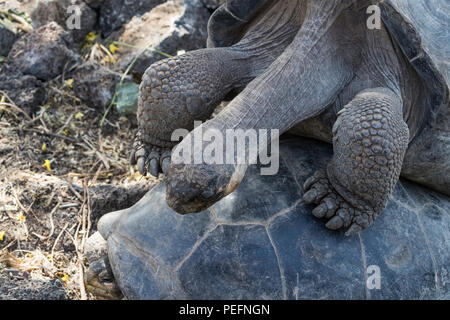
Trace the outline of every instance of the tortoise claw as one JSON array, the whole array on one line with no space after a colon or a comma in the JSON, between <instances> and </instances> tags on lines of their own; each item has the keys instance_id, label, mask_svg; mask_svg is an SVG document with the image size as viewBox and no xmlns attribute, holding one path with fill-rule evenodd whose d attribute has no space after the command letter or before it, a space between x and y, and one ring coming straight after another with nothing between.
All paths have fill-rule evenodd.
<instances>
[{"instance_id":1,"label":"tortoise claw","mask_svg":"<svg viewBox=\"0 0 450 320\"><path fill-rule=\"evenodd\" d=\"M131 165L136 165L137 162L136 161L135 154L136 156L136 151L134 148L131 152L130 156L129 161Z\"/></svg>"},{"instance_id":2,"label":"tortoise claw","mask_svg":"<svg viewBox=\"0 0 450 320\"><path fill-rule=\"evenodd\" d=\"M146 173L145 162L145 158L143 157L139 157L137 161L138 168L139 172L141 175L145 175Z\"/></svg>"},{"instance_id":3,"label":"tortoise claw","mask_svg":"<svg viewBox=\"0 0 450 320\"><path fill-rule=\"evenodd\" d=\"M158 162L156 158L152 158L149 163L148 169L150 174L155 177L158 177L159 173L159 166Z\"/></svg>"},{"instance_id":4,"label":"tortoise claw","mask_svg":"<svg viewBox=\"0 0 450 320\"><path fill-rule=\"evenodd\" d=\"M356 223L353 223L347 231L345 232L345 236L352 236L358 233L364 229Z\"/></svg>"},{"instance_id":5,"label":"tortoise claw","mask_svg":"<svg viewBox=\"0 0 450 320\"><path fill-rule=\"evenodd\" d=\"M170 167L170 158L164 158L162 161L161 166L163 172L166 176L168 174Z\"/></svg>"},{"instance_id":6,"label":"tortoise claw","mask_svg":"<svg viewBox=\"0 0 450 320\"><path fill-rule=\"evenodd\" d=\"M329 229L334 230L336 230L340 228L344 225L344 222L341 217L337 216L335 216L329 220L326 224L325 226Z\"/></svg>"},{"instance_id":7,"label":"tortoise claw","mask_svg":"<svg viewBox=\"0 0 450 320\"><path fill-rule=\"evenodd\" d=\"M171 156L171 151L170 149L164 151L161 156L161 160L160 162L162 171L166 176L168 173L170 168Z\"/></svg>"},{"instance_id":8,"label":"tortoise claw","mask_svg":"<svg viewBox=\"0 0 450 320\"><path fill-rule=\"evenodd\" d=\"M303 198L306 203L316 205L312 212L315 217L327 219L326 228L333 230L343 229L350 226L345 235L349 236L353 235L370 226L376 216L376 212L369 208L354 207L336 191L329 181L324 170L319 170L310 178L304 183L305 191Z\"/></svg>"}]
</instances>

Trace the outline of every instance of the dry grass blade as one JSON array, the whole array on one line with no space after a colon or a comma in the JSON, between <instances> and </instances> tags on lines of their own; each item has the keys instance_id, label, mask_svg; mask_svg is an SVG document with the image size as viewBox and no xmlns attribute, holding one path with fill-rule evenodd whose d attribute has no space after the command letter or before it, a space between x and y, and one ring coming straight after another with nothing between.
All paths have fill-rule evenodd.
<instances>
[{"instance_id":1,"label":"dry grass blade","mask_svg":"<svg viewBox=\"0 0 450 320\"><path fill-rule=\"evenodd\" d=\"M57 244L62 235L67 228L69 223L66 223L59 234L58 235L52 247L50 256L52 257L52 264L53 262L54 252Z\"/></svg>"},{"instance_id":2,"label":"dry grass blade","mask_svg":"<svg viewBox=\"0 0 450 320\"><path fill-rule=\"evenodd\" d=\"M4 264L8 267L13 268L17 270L23 271L27 271L28 272L33 270L37 270L41 268L41 264L38 261L30 259L24 259L15 257L15 256L8 252L6 252L0 256L0 262Z\"/></svg>"},{"instance_id":3,"label":"dry grass blade","mask_svg":"<svg viewBox=\"0 0 450 320\"><path fill-rule=\"evenodd\" d=\"M34 129L20 129L18 128L14 130L16 130L35 133L42 135L50 136L53 137L69 141L75 143L79 142L76 139L62 135L49 132L41 131Z\"/></svg>"},{"instance_id":4,"label":"dry grass blade","mask_svg":"<svg viewBox=\"0 0 450 320\"><path fill-rule=\"evenodd\" d=\"M60 200L58 203L53 209L50 213L49 217L50 221L51 228L49 234L50 235L44 236L40 235L34 232L32 233L36 236L42 241L43 240L45 240L49 238L53 235L55 227L54 228L53 216L56 211L60 208L61 202Z\"/></svg>"},{"instance_id":5,"label":"dry grass blade","mask_svg":"<svg viewBox=\"0 0 450 320\"><path fill-rule=\"evenodd\" d=\"M7 94L7 93L1 90L0 89L0 93L4 98L3 97L1 101L0 102L0 106L4 106L9 107L15 111L24 115L25 118L29 121L31 121L32 120L27 113L23 111L20 107L17 106L14 102ZM4 99L5 98L10 102L8 103L4 102Z\"/></svg>"}]
</instances>

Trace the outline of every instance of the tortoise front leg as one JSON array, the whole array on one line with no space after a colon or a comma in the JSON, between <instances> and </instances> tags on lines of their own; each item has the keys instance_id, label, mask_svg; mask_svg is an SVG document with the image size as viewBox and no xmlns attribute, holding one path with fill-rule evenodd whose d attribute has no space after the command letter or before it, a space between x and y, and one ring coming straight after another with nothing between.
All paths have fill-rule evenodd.
<instances>
[{"instance_id":1,"label":"tortoise front leg","mask_svg":"<svg viewBox=\"0 0 450 320\"><path fill-rule=\"evenodd\" d=\"M190 145L196 136L202 136L201 131L215 130L224 138L223 160L228 157L234 159L239 157L228 137L227 132L242 134L250 129L257 136L262 129L267 131L276 129L283 133L297 123L318 114L334 101L339 93L353 76L352 66L340 52L343 41L341 32L331 32L328 26L332 24L349 3L338 0L321 0L315 2L308 12L302 27L290 45L265 72L256 78L221 112L215 117L195 129L174 149L170 168L166 183L166 199L169 206L179 213L200 212L234 191L243 179L247 166L238 162L224 164L196 163L195 159L190 161L183 161L182 150L193 150L192 155L202 154L210 142L201 141L196 149ZM245 159L265 151L264 140L263 146L259 145L258 150L250 149L247 143L245 150ZM226 147L230 141L231 148Z\"/></svg>"},{"instance_id":2,"label":"tortoise front leg","mask_svg":"<svg viewBox=\"0 0 450 320\"><path fill-rule=\"evenodd\" d=\"M170 149L177 143L170 140L174 130L182 128L192 131L194 124L194 120L204 121L210 117L215 108L224 98L229 91L234 88L248 82L251 74L244 54L232 48L215 48L213 49L202 49L171 58L162 60L150 66L144 74L140 88L137 116L139 127L130 160L132 165L138 163L138 168L141 174L146 174L147 170L156 177L161 170L167 172L170 161Z\"/></svg>"},{"instance_id":3,"label":"tortoise front leg","mask_svg":"<svg viewBox=\"0 0 450 320\"><path fill-rule=\"evenodd\" d=\"M131 164L137 163L140 172L144 174L148 171L156 177L160 171L167 173L170 163L170 150L176 143L170 140L175 129L193 130L195 120L205 121L209 118L216 107L232 89L245 87L249 82L265 71L293 40L302 23L306 5L301 1L279 1L255 0L250 3L240 3L230 0L213 14L220 22L222 14L224 26L214 23L209 25L210 41L217 47L189 52L183 55L163 60L154 64L146 71L141 84L137 118L139 123L139 128L131 158ZM248 28L243 28L261 11L264 15L259 22ZM240 38L245 29L245 34L241 40L232 46L227 47ZM265 6L269 2L273 3L269 6Z\"/></svg>"},{"instance_id":4,"label":"tortoise front leg","mask_svg":"<svg viewBox=\"0 0 450 320\"><path fill-rule=\"evenodd\" d=\"M371 225L384 209L388 200L399 177L403 160L409 141L409 131L402 114L402 102L391 90L383 88L377 88L362 91L347 105L340 112L337 120L333 128L334 137L333 141L334 155L326 171L318 171L306 181L304 187L305 191L304 200L308 203L313 203L318 206L312 211L315 217L329 219L326 227L333 230L344 228L349 228L345 235L351 235Z\"/></svg>"}]
</instances>

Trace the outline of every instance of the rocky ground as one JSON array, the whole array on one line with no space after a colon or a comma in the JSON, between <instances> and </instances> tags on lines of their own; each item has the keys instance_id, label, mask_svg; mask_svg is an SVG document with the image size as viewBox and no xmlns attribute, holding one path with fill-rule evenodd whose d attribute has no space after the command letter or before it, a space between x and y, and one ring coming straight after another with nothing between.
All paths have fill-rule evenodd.
<instances>
[{"instance_id":1,"label":"rocky ground","mask_svg":"<svg viewBox=\"0 0 450 320\"><path fill-rule=\"evenodd\" d=\"M143 73L150 64L158 60L205 46L207 21L211 13L219 4L220 0L132 0L123 5L124 0L5 0L0 2L0 299L96 299L85 290L82 271L87 267L84 252L86 238L95 231L97 221L103 213L131 206L158 180L141 176L127 161L137 127L135 113L138 86ZM69 29L73 16L70 7L74 3L81 14L79 29Z\"/></svg>"}]
</instances>

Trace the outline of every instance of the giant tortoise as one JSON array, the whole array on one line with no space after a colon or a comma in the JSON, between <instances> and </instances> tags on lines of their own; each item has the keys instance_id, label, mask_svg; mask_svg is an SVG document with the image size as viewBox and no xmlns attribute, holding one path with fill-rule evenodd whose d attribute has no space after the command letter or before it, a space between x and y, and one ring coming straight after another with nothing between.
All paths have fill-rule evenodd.
<instances>
[{"instance_id":1,"label":"giant tortoise","mask_svg":"<svg viewBox=\"0 0 450 320\"><path fill-rule=\"evenodd\" d=\"M405 181L397 184L400 175L450 196L449 32L449 5L439 0L386 0L382 1L324 0L229 0L213 14L209 23L209 47L155 63L146 72L141 83L138 113L139 129L130 159L143 175L165 173L166 189L161 184L131 209L106 215L98 226L108 242L109 258L115 278L126 296L132 298L267 298L429 298L448 297L449 246L448 197L420 188ZM183 150L203 151L212 142L205 140L195 147L195 135L212 129L224 133L229 130L276 129L333 143L333 154L326 165L321 147L301 141L284 144L278 175L258 176L250 163L226 164L184 162ZM385 283L379 291L371 291L364 287L367 266L379 265ZM326 227L333 230L345 229L349 239L317 228L317 222L303 213L310 209L315 217L328 219ZM233 92L236 96L217 116L210 118L215 106ZM191 131L181 142L173 141L173 132L181 128ZM388 212L371 228L359 234L377 219L383 210ZM369 25L368 19L376 19L379 12L382 23ZM178 216L173 210L179 213L199 213L192 216ZM256 150L246 148L246 160ZM260 140L267 149L274 141ZM207 121L194 128L194 120ZM238 157L234 148L230 151L234 159Z\"/></svg>"},{"instance_id":2,"label":"giant tortoise","mask_svg":"<svg viewBox=\"0 0 450 320\"><path fill-rule=\"evenodd\" d=\"M308 182L304 200L317 204L314 215L329 219L327 227L333 229L346 228L349 236L371 225L384 209L402 169L405 176L450 195L449 92L449 36L448 3L437 0L356 1L352 0L258 0L228 1L214 13L209 24L209 46L219 45L161 61L149 67L141 83L138 113L139 129L131 159L141 172L156 175L162 170L167 176L166 196L169 206L179 213L189 213L202 211L233 191L244 177L247 164L197 163L193 151L191 161L186 161L184 150L205 150L211 142L204 139L200 148L191 145L196 133L216 130L226 135L226 130L277 129L281 133L291 130L312 137L325 139L333 143L334 156L325 170L321 168ZM233 89L243 89L218 115L194 129L194 120L207 120L218 103ZM180 128L192 130L171 152L173 133ZM369 27L370 9L377 14L377 7L383 23ZM235 149L223 151L225 156L235 153ZM247 159L255 152L247 148Z\"/></svg>"}]
</instances>

